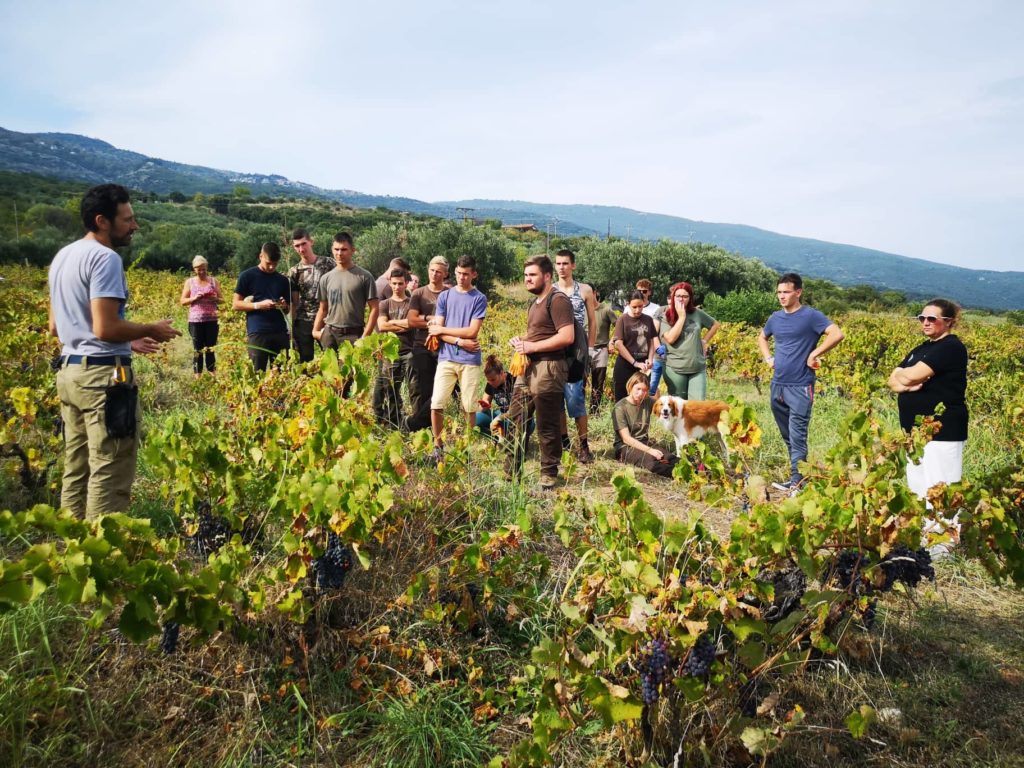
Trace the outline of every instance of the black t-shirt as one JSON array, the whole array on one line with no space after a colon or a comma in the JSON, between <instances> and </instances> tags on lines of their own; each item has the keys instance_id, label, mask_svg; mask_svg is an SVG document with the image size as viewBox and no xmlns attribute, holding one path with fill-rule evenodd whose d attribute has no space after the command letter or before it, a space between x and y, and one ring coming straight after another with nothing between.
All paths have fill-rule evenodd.
<instances>
[{"instance_id":1,"label":"black t-shirt","mask_svg":"<svg viewBox=\"0 0 1024 768\"><path fill-rule=\"evenodd\" d=\"M936 407L940 402L945 405L945 412L936 418L943 426L935 437L935 441L958 442L967 440L968 414L965 397L966 393L968 355L965 347L958 337L950 335L936 341L926 341L910 352L900 364L900 368L909 368L919 362L927 364L935 373L917 392L898 393L898 404L901 427L908 432L914 427L915 417L934 415Z\"/></svg>"},{"instance_id":2,"label":"black t-shirt","mask_svg":"<svg viewBox=\"0 0 1024 768\"><path fill-rule=\"evenodd\" d=\"M254 302L260 302L266 299L277 300L282 298L290 302L291 286L287 277L276 272L269 273L263 271L258 267L253 267L244 271L239 275L234 292L243 298L251 296ZM247 334L288 333L288 327L285 317L286 307L284 311L280 309L246 311Z\"/></svg>"},{"instance_id":3,"label":"black t-shirt","mask_svg":"<svg viewBox=\"0 0 1024 768\"><path fill-rule=\"evenodd\" d=\"M502 386L495 388L488 383L485 388L485 393L489 395L493 406L498 408L503 413L508 413L510 408L515 379L511 374L506 374L505 382Z\"/></svg>"}]
</instances>

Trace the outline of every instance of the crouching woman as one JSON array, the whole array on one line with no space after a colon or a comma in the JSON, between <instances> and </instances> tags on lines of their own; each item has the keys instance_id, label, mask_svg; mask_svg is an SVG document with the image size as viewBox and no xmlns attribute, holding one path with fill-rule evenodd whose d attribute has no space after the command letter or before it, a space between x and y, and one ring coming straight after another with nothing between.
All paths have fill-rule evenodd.
<instances>
[{"instance_id":1,"label":"crouching woman","mask_svg":"<svg viewBox=\"0 0 1024 768\"><path fill-rule=\"evenodd\" d=\"M643 373L637 372L630 377L626 385L627 395L615 405L612 416L615 444L615 454L618 461L637 466L664 477L671 477L673 469L679 458L667 453L652 444L649 437L649 431L654 401L649 395L649 387L647 377Z\"/></svg>"}]
</instances>

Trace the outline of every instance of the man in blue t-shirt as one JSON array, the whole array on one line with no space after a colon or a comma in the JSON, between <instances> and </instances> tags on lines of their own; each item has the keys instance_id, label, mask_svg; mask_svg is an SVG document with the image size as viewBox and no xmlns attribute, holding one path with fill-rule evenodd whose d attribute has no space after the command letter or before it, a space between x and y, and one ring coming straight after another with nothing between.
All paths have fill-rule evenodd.
<instances>
[{"instance_id":1,"label":"man in blue t-shirt","mask_svg":"<svg viewBox=\"0 0 1024 768\"><path fill-rule=\"evenodd\" d=\"M813 402L816 371L820 366L820 356L843 340L845 334L819 310L801 305L802 279L797 273L785 273L778 279L777 294L782 309L771 315L758 337L758 345L765 362L775 370L771 385L771 408L790 458L791 473L788 481L772 483L779 490L794 491L804 479L797 464L807 458L807 437ZM768 339L775 337L775 355L771 354Z\"/></svg>"},{"instance_id":2,"label":"man in blue t-shirt","mask_svg":"<svg viewBox=\"0 0 1024 768\"><path fill-rule=\"evenodd\" d=\"M477 273L475 259L467 254L458 259L455 271L456 285L439 295L433 321L427 328L428 335L437 337L440 346L431 402L431 425L435 443L434 460L440 461L442 450L443 411L450 401L456 384L460 387L462 404L467 424L467 434L471 434L475 424L479 386L482 376L482 362L478 335L487 310L487 297L473 286Z\"/></svg>"},{"instance_id":3,"label":"man in blue t-shirt","mask_svg":"<svg viewBox=\"0 0 1024 768\"><path fill-rule=\"evenodd\" d=\"M262 371L284 350L289 347L289 332L285 315L289 310L291 286L287 277L276 272L281 256L280 246L273 242L267 242L262 245L259 257L259 264L242 272L238 278L233 296L232 309L246 312L246 322L248 355L256 371Z\"/></svg>"}]
</instances>

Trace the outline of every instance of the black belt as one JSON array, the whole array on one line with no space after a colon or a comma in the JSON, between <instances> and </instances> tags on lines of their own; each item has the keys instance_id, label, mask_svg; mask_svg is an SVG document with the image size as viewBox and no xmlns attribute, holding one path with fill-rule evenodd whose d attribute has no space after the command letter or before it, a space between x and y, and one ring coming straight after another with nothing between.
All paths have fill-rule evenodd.
<instances>
[{"instance_id":1,"label":"black belt","mask_svg":"<svg viewBox=\"0 0 1024 768\"><path fill-rule=\"evenodd\" d=\"M120 365L124 367L131 367L131 359L129 355L117 356L98 356L76 355L60 356L59 361L61 365L84 364L91 366L107 366Z\"/></svg>"},{"instance_id":2,"label":"black belt","mask_svg":"<svg viewBox=\"0 0 1024 768\"><path fill-rule=\"evenodd\" d=\"M343 335L361 335L364 329L363 326L342 327L330 325L328 324L328 328L333 332Z\"/></svg>"}]
</instances>

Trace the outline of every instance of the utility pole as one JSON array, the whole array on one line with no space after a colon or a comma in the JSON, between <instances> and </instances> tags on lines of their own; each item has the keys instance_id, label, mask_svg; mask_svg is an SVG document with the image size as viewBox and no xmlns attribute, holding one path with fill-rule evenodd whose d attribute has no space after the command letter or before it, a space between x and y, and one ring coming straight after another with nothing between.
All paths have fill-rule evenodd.
<instances>
[{"instance_id":1,"label":"utility pole","mask_svg":"<svg viewBox=\"0 0 1024 768\"><path fill-rule=\"evenodd\" d=\"M20 240L20 231L18 221L18 216L17 205L16 201L17 200L13 201L14 209L14 221L16 233L16 240Z\"/></svg>"},{"instance_id":2,"label":"utility pole","mask_svg":"<svg viewBox=\"0 0 1024 768\"><path fill-rule=\"evenodd\" d=\"M626 241L628 242L630 241L631 225L627 223L626 228Z\"/></svg>"},{"instance_id":3,"label":"utility pole","mask_svg":"<svg viewBox=\"0 0 1024 768\"><path fill-rule=\"evenodd\" d=\"M611 238L611 234L610 217L608 218L607 233L606 240L610 242Z\"/></svg>"},{"instance_id":4,"label":"utility pole","mask_svg":"<svg viewBox=\"0 0 1024 768\"><path fill-rule=\"evenodd\" d=\"M457 211L462 213L463 217L463 223L467 222L469 213L474 211L476 208L462 207L456 207Z\"/></svg>"}]
</instances>

